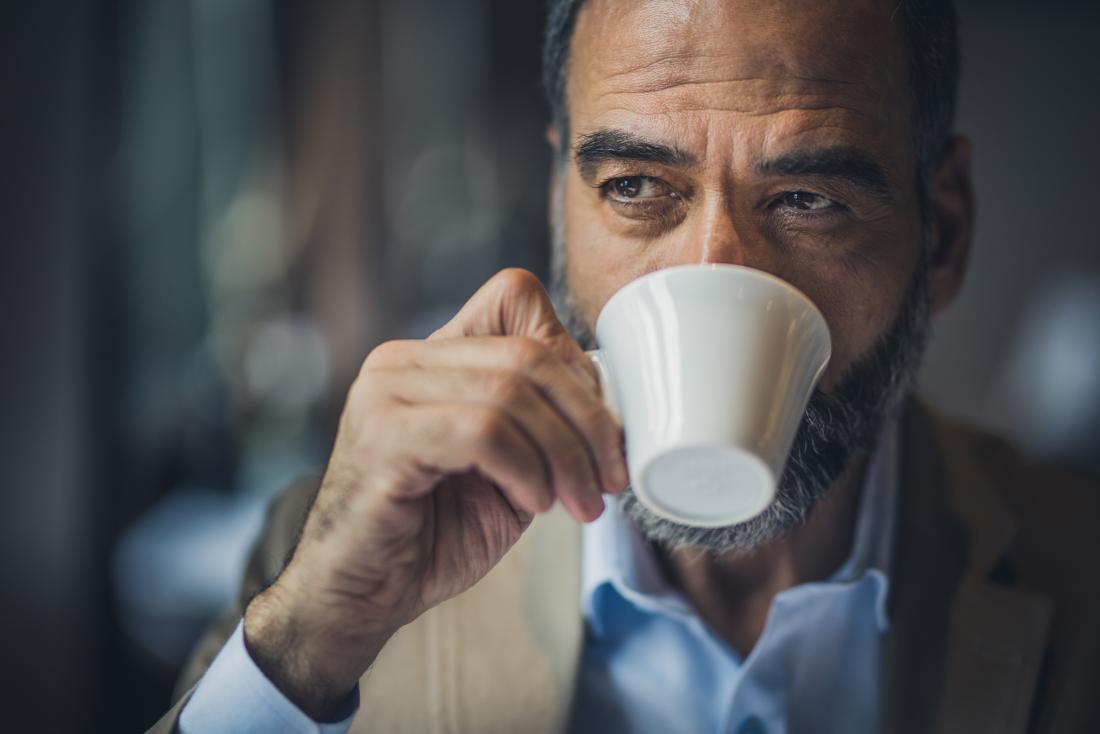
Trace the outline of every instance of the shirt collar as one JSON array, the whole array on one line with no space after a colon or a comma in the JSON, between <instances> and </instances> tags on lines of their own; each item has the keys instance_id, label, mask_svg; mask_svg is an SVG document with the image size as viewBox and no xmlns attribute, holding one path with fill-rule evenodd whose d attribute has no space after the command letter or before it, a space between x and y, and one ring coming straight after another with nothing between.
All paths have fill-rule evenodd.
<instances>
[{"instance_id":1,"label":"shirt collar","mask_svg":"<svg viewBox=\"0 0 1100 734\"><path fill-rule=\"evenodd\" d=\"M582 532L582 610L589 623L596 623L596 599L601 588L610 587L622 597L642 609L682 618L695 616L690 603L665 577L652 548L635 525L625 518L619 510L617 498L607 498L605 511L597 520L584 526ZM898 479L898 428L896 419L888 419L884 425L867 471L857 519L852 551L847 559L825 583L853 583L869 573L878 583L876 614L879 629L888 627L886 601L892 552Z\"/></svg>"}]
</instances>

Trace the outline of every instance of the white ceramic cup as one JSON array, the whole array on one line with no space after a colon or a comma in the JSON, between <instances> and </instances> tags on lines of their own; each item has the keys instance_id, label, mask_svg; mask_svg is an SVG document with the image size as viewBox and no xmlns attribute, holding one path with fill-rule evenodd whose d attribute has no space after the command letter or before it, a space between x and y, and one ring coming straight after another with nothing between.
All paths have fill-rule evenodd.
<instances>
[{"instance_id":1,"label":"white ceramic cup","mask_svg":"<svg viewBox=\"0 0 1100 734\"><path fill-rule=\"evenodd\" d=\"M629 283L611 297L598 316L596 330L598 349L588 353L599 369L605 402L623 421L631 486L639 501L656 514L686 525L714 527L742 522L762 512L770 503L810 396L832 353L827 323L809 298L783 280L758 270L735 265L707 264L679 266L652 272Z\"/></svg>"}]
</instances>

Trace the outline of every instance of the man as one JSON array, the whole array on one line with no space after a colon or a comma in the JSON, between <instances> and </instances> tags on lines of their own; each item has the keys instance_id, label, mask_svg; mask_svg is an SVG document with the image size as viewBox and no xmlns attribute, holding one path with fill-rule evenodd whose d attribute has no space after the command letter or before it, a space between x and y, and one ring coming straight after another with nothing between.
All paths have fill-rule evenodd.
<instances>
[{"instance_id":1,"label":"man","mask_svg":"<svg viewBox=\"0 0 1100 734\"><path fill-rule=\"evenodd\" d=\"M1100 669L1097 580L1089 560L1099 495L1077 478L1027 466L1005 445L941 420L907 396L931 317L952 302L963 280L973 219L968 140L951 132L957 64L953 12L945 1L559 0L551 4L545 60L552 112L554 264L558 315L535 278L518 270L499 273L430 339L385 343L369 355L350 392L325 478L290 489L276 504L246 574L240 608L204 640L183 680L189 689L156 731L411 731L1068 732L1100 729L1094 693ZM622 285L657 268L700 262L734 262L776 274L805 292L823 311L833 336L833 357L803 421L773 506L746 524L702 531L662 520L636 501L627 484L619 426L604 407L584 353L600 306Z\"/></svg>"}]
</instances>

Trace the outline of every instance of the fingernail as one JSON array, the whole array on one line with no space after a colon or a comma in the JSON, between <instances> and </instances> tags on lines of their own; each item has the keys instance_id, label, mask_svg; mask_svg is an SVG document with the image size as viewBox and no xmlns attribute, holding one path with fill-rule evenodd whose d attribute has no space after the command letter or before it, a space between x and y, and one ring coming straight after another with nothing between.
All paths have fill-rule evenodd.
<instances>
[{"instance_id":1,"label":"fingernail","mask_svg":"<svg viewBox=\"0 0 1100 734\"><path fill-rule=\"evenodd\" d=\"M605 508L605 503L602 494L598 490L592 501L588 503L589 515L591 520L595 520L601 515Z\"/></svg>"}]
</instances>

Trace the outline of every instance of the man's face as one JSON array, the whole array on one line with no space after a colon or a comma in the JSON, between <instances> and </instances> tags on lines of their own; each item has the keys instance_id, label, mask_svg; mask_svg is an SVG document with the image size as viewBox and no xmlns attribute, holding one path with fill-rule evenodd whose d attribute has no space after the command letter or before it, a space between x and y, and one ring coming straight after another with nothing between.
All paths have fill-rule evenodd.
<instances>
[{"instance_id":1,"label":"man's face","mask_svg":"<svg viewBox=\"0 0 1100 734\"><path fill-rule=\"evenodd\" d=\"M891 4L877 0L760 3L756 0L589 0L577 18L567 82L570 160L563 170L560 231L572 315L590 329L608 298L629 281L657 269L687 263L738 263L773 273L804 291L823 311L833 338L833 357L818 389L829 396L896 330L908 307L913 321L922 318L924 291L914 286L922 260L923 234L912 123L914 102L908 80L906 46L898 26L890 22ZM910 370L915 360L907 353L893 367ZM897 377L865 371L863 376L883 381Z\"/></svg>"},{"instance_id":2,"label":"man's face","mask_svg":"<svg viewBox=\"0 0 1100 734\"><path fill-rule=\"evenodd\" d=\"M590 0L578 16L567 88L573 161L568 167L563 201L567 274L575 306L589 325L615 290L647 272L683 263L732 262L771 272L804 291L823 312L833 337L833 359L821 382L824 390L889 327L914 272L921 243L912 125L913 100L908 81L904 41L890 21L890 4L879 0L816 2ZM675 154L670 161L631 160L636 142L652 144Z\"/></svg>"}]
</instances>

